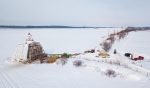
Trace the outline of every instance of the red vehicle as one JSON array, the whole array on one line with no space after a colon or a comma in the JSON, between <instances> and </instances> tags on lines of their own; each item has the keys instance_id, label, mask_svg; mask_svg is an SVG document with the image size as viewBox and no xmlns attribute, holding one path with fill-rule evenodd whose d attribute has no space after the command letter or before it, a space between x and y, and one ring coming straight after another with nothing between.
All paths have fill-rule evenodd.
<instances>
[{"instance_id":1,"label":"red vehicle","mask_svg":"<svg viewBox=\"0 0 150 88\"><path fill-rule=\"evenodd\" d=\"M144 60L144 57L142 56L138 56L138 57L131 59L136 61L139 60Z\"/></svg>"}]
</instances>

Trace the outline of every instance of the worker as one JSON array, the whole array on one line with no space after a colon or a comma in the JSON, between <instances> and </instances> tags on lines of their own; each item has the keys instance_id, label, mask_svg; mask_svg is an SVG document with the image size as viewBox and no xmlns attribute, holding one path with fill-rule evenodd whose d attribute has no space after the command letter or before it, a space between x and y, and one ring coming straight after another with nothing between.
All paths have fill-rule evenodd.
<instances>
[{"instance_id":1,"label":"worker","mask_svg":"<svg viewBox=\"0 0 150 88\"><path fill-rule=\"evenodd\" d=\"M117 52L115 48L114 50L114 54L118 53Z\"/></svg>"}]
</instances>

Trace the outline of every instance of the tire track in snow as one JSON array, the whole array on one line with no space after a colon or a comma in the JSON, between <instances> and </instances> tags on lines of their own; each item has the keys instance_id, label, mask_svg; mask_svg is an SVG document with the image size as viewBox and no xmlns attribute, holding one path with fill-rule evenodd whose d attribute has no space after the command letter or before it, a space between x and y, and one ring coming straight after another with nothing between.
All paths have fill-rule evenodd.
<instances>
[{"instance_id":1,"label":"tire track in snow","mask_svg":"<svg viewBox=\"0 0 150 88\"><path fill-rule=\"evenodd\" d=\"M14 88L12 86L4 76L4 75L1 71L0 73L0 87L3 88Z\"/></svg>"},{"instance_id":2,"label":"tire track in snow","mask_svg":"<svg viewBox=\"0 0 150 88\"><path fill-rule=\"evenodd\" d=\"M1 69L0 70L1 70L0 73L0 88L19 88L19 87L15 82L12 78L11 80L11 76L10 78L9 75Z\"/></svg>"}]
</instances>

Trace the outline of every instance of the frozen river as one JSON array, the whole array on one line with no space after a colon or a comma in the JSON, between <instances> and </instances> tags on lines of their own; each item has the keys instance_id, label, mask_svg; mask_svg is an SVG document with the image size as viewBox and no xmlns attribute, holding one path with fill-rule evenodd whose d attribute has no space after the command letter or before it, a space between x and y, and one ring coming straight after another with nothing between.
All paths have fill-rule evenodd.
<instances>
[{"instance_id":1,"label":"frozen river","mask_svg":"<svg viewBox=\"0 0 150 88\"><path fill-rule=\"evenodd\" d=\"M103 28L99 29L12 29L14 30L8 29L0 29L0 64L0 88L42 88L40 87L47 88L133 88L131 87L140 88L149 88L150 84L148 79L144 77L139 75L139 73L132 71L129 69L123 67L119 67L122 72L127 78L123 78L119 77L113 78L106 77L105 75L100 72L101 68L110 68L113 66L104 63L85 61L86 62L88 67L82 67L77 68L73 66L71 61L67 61L69 63L64 66L53 64L18 64L6 63L6 61L12 54L17 44L20 44L25 43L26 38L28 33L31 33L35 41L40 42L45 50L46 53L62 53L66 52L71 53L79 53L89 49L97 48L102 41L108 36L108 34L112 33L115 31L123 30L120 28ZM145 46L150 43L148 38L147 41L142 38L150 35L149 32L136 32L138 33L133 33L133 36L131 35L123 40L119 42L115 43L114 48L117 48L118 51L123 52L121 53L128 51L126 50L131 50L130 52L135 52L133 51L135 48L137 52L140 53L148 55L149 47L150 46ZM132 47L130 46L133 46L132 40L138 44L136 46ZM138 39L136 35L142 36L144 37ZM141 42L141 40L145 42L146 43L139 43L137 42ZM149 67L148 63L145 65ZM141 49L140 48L143 50L141 51L137 51ZM141 48L140 45L139 44L142 44ZM114 64L113 67L115 66Z\"/></svg>"},{"instance_id":2,"label":"frozen river","mask_svg":"<svg viewBox=\"0 0 150 88\"><path fill-rule=\"evenodd\" d=\"M26 38L28 33L31 33L35 41L40 42L45 50L46 53L62 53L66 52L73 53L80 53L88 49L92 49L99 46L103 39L108 36L108 34L121 29L117 28L111 29L113 28L103 28L99 29L0 29L0 60L3 60L9 58L12 54L17 44L20 44L25 43Z\"/></svg>"}]
</instances>

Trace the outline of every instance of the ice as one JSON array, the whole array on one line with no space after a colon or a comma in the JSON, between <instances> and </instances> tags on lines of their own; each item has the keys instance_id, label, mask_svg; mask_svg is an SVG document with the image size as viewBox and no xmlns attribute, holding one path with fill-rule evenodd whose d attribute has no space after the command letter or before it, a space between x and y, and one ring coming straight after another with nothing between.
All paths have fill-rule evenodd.
<instances>
[{"instance_id":1,"label":"ice","mask_svg":"<svg viewBox=\"0 0 150 88\"><path fill-rule=\"evenodd\" d=\"M125 39L115 42L110 53L110 58L104 59L105 58L95 57L98 53L88 54L82 54L74 58L70 58L65 65L57 65L56 63L50 64L24 64L7 62L7 59L11 56L15 49L16 45L20 44L25 43L27 33L31 33L35 41L40 42L45 50L46 53L65 53L63 52L72 53L82 53L86 50L96 48L100 48L99 44L107 38L108 34L112 33L115 31L123 30L120 28L102 28L98 29L12 29L6 29L0 30L0 60L0 88L42 88L40 87L47 88L129 88L133 87L138 88L147 88L150 86L149 77L143 73L135 71L134 69L137 68L141 71L146 72L150 70L145 68L149 67L149 55L150 57L149 48L150 42L148 38L150 36L150 32L147 31L143 32L142 31L138 32L133 32L128 35ZM141 63L144 67L139 67L130 63L133 63L122 55L126 52L132 52L136 54L140 54L145 56L146 60ZM106 76L105 73L109 69L113 69L117 73L117 77L111 78ZM108 63L107 62L111 61L119 60L121 62L132 68L126 68L126 67ZM76 67L72 64L75 60L79 60L83 61L83 65L80 67ZM113 49L117 49L117 52L121 55L115 55L111 53ZM138 62L135 64L139 64Z\"/></svg>"}]
</instances>

